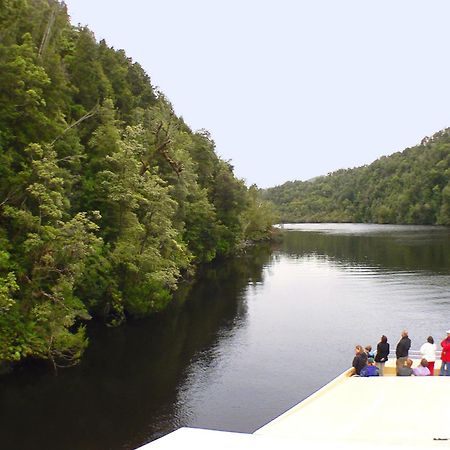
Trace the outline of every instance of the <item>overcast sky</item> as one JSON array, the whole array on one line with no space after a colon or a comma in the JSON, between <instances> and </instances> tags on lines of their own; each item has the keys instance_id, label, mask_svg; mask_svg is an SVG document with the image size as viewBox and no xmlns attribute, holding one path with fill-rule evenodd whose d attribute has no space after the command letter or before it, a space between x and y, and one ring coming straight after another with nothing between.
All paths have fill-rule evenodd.
<instances>
[{"instance_id":1,"label":"overcast sky","mask_svg":"<svg viewBox=\"0 0 450 450\"><path fill-rule=\"evenodd\" d=\"M207 128L215 139L218 155L234 164L236 176L262 187L274 186L289 180L304 180L342 168L359 166L417 143L425 136L450 126L450 1L446 0L186 0L66 0L74 24L88 25L99 40L103 38L116 49L123 49L148 72L154 86L158 86L192 129Z\"/></svg>"}]
</instances>

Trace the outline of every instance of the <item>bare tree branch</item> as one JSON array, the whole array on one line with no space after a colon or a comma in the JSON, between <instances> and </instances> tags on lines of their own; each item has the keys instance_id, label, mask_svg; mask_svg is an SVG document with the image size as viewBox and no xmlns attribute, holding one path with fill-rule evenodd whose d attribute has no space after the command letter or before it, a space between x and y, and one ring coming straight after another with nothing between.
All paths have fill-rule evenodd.
<instances>
[{"instance_id":1,"label":"bare tree branch","mask_svg":"<svg viewBox=\"0 0 450 450\"><path fill-rule=\"evenodd\" d=\"M51 33L51 30L53 25L55 21L58 5L56 4L52 11L51 11L49 19L47 23L47 26L43 35L39 49L38 54L39 57L41 57L45 50L48 44Z\"/></svg>"},{"instance_id":2,"label":"bare tree branch","mask_svg":"<svg viewBox=\"0 0 450 450\"><path fill-rule=\"evenodd\" d=\"M75 122L69 126L58 136L49 144L53 146L57 140L61 138L66 132L93 116L98 112L99 106L97 103L92 109L79 119Z\"/></svg>"}]
</instances>

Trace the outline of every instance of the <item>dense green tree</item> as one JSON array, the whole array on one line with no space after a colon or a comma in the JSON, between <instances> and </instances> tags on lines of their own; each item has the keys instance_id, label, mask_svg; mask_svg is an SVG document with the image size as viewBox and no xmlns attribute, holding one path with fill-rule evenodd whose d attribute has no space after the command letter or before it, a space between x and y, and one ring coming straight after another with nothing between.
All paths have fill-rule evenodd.
<instances>
[{"instance_id":1,"label":"dense green tree","mask_svg":"<svg viewBox=\"0 0 450 450\"><path fill-rule=\"evenodd\" d=\"M187 267L189 259L180 235L172 225L172 220L176 207L176 202L170 198L166 184L157 174L149 170L142 173L141 157L145 153L143 128L139 126L127 128L126 134L117 151L107 158L110 164L110 170L102 172L102 187L105 191L110 210L113 210L115 228L112 232L114 245L110 255L112 260L127 309L133 315L142 315L161 308L170 298L170 293L175 287L180 274L180 269Z\"/></svg>"},{"instance_id":2,"label":"dense green tree","mask_svg":"<svg viewBox=\"0 0 450 450\"><path fill-rule=\"evenodd\" d=\"M85 259L100 242L94 234L98 227L83 212L69 218L65 212L69 205L64 195L64 181L61 177L56 158L56 152L49 146L43 147L37 144L32 144L25 150L30 160L30 167L23 173L24 185L23 197L20 206L4 205L2 214L7 230L14 230L3 254L3 271L7 274L0 279L4 307L0 316L1 334L0 360L15 360L27 356L50 358L54 364L70 364L77 361L86 345L83 326L72 332L77 320L90 316L79 298L74 295L74 286L83 273Z\"/></svg>"},{"instance_id":3,"label":"dense green tree","mask_svg":"<svg viewBox=\"0 0 450 450\"><path fill-rule=\"evenodd\" d=\"M84 113L90 110L97 104L101 103L105 98L110 97L113 91L110 80L105 75L99 56L99 47L92 32L88 28L82 27L76 35L75 47L72 53L65 57L71 83L75 86L76 92L74 96L74 100L77 105L81 105L83 109L77 108Z\"/></svg>"},{"instance_id":4,"label":"dense green tree","mask_svg":"<svg viewBox=\"0 0 450 450\"><path fill-rule=\"evenodd\" d=\"M257 241L267 239L271 233L273 224L278 222L278 218L269 202L263 200L256 185L252 185L249 189L248 194L248 206L242 216L243 228L245 238L252 241Z\"/></svg>"},{"instance_id":5,"label":"dense green tree","mask_svg":"<svg viewBox=\"0 0 450 450\"><path fill-rule=\"evenodd\" d=\"M276 204L283 222L361 222L419 224L439 224L446 225L450 224L448 186L450 179L450 129L446 129L429 138L424 139L420 145L378 160L367 166L346 170L341 170L304 182L289 182L277 187L269 189L264 193L265 198Z\"/></svg>"},{"instance_id":6,"label":"dense green tree","mask_svg":"<svg viewBox=\"0 0 450 450\"><path fill-rule=\"evenodd\" d=\"M129 316L140 317L161 310L169 303L181 277L191 277L197 265L237 251L248 241L263 240L269 236L273 214L267 203L261 201L256 186L249 189L233 173L233 166L217 157L214 142L206 130L193 133L162 93L155 90L148 75L121 50L112 49L103 41L98 44L89 28L70 26L65 4L55 0L3 0L0 10L0 364L30 357L51 360L54 366L76 364L87 344L84 323L93 316L116 326ZM428 202L438 202L431 190ZM426 215L428 211L416 210L415 215Z\"/></svg>"}]
</instances>

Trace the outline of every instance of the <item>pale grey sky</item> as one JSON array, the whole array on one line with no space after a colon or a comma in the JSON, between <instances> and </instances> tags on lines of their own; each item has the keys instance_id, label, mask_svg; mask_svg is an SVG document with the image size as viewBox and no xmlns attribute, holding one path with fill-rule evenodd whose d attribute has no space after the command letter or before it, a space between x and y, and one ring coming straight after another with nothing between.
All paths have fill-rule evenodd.
<instances>
[{"instance_id":1,"label":"pale grey sky","mask_svg":"<svg viewBox=\"0 0 450 450\"><path fill-rule=\"evenodd\" d=\"M204 128L210 131L221 157L232 161L237 176L261 187L275 186L289 180L304 180L342 168L355 167L416 144L425 136L450 126L450 1L446 0L198 0L65 0L74 24L88 25L99 40L103 38L116 49L122 48L148 72L154 84L168 97L177 112L193 130Z\"/></svg>"}]
</instances>

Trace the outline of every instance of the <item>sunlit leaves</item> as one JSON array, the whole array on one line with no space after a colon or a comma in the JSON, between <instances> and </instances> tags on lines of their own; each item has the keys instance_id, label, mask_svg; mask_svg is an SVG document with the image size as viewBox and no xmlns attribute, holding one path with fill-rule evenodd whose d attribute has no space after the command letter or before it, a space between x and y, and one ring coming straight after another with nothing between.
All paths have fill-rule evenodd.
<instances>
[{"instance_id":1,"label":"sunlit leaves","mask_svg":"<svg viewBox=\"0 0 450 450\"><path fill-rule=\"evenodd\" d=\"M97 42L89 28L70 26L65 5L54 0L37 1L7 0L0 12L0 363L31 357L49 360L55 366L76 364L87 345L84 322L94 316L115 327L131 316L140 317L162 310L171 300L181 278L194 273L196 265L239 251L244 241L264 239L270 232L271 211L260 199L256 189L248 190L242 180L236 179L231 164L216 156L213 140L207 131L192 132L164 95L152 86L148 75L122 51Z\"/></svg>"}]
</instances>

